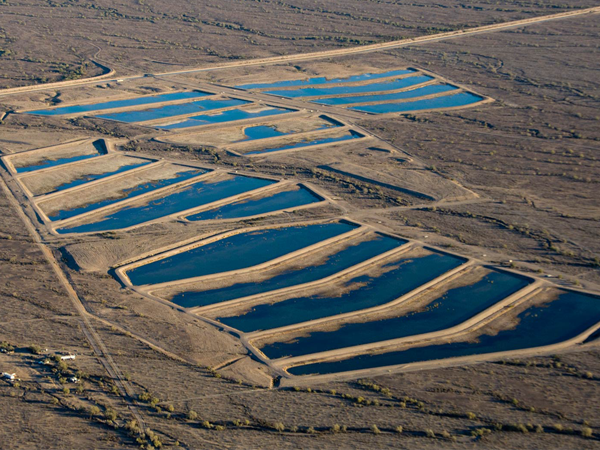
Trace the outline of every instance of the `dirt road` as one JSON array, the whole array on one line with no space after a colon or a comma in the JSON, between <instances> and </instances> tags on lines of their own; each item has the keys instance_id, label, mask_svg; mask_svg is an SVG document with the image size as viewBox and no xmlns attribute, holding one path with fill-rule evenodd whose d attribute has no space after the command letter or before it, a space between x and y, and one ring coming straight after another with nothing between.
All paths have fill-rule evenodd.
<instances>
[{"instance_id":1,"label":"dirt road","mask_svg":"<svg viewBox=\"0 0 600 450\"><path fill-rule=\"evenodd\" d=\"M149 76L161 77L230 68L302 61L332 57L336 57L387 50L407 46L458 38L478 34L495 32L518 27L532 25L548 21L566 19L583 15L600 13L600 6L590 8L496 24L443 33L356 47L316 52L255 59L244 61L237 61L213 66L166 72L155 74ZM50 89L72 87L94 83L100 80L111 82L117 80L108 78L114 74L115 70L111 69L109 73L89 79L67 81L7 89L0 91L0 96L4 96ZM120 77L119 80L129 80L148 76L146 74Z\"/></svg>"}]
</instances>

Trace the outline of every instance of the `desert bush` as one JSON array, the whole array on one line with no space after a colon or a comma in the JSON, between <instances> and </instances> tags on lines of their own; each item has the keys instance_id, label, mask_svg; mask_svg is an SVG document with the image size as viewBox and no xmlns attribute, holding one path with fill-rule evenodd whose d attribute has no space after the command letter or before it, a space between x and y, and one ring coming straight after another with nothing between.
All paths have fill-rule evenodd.
<instances>
[{"instance_id":1,"label":"desert bush","mask_svg":"<svg viewBox=\"0 0 600 450\"><path fill-rule=\"evenodd\" d=\"M593 437L593 430L589 427L583 427L581 430L581 435L586 438L590 438Z\"/></svg>"}]
</instances>

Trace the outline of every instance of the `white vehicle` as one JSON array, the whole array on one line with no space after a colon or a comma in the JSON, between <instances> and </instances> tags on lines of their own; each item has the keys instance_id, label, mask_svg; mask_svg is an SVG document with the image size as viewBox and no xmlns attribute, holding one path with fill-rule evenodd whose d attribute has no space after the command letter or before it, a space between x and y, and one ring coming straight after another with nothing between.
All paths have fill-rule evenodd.
<instances>
[{"instance_id":1,"label":"white vehicle","mask_svg":"<svg viewBox=\"0 0 600 450\"><path fill-rule=\"evenodd\" d=\"M10 374L5 372L2 373L2 378L5 379L12 381L14 381L16 378L16 374L14 373Z\"/></svg>"}]
</instances>

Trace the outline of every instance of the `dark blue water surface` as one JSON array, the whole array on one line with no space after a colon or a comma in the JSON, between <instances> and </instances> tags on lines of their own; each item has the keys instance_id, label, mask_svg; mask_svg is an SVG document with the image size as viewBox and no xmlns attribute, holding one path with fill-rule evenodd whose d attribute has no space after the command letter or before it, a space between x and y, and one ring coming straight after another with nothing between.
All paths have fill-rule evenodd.
<instances>
[{"instance_id":1,"label":"dark blue water surface","mask_svg":"<svg viewBox=\"0 0 600 450\"><path fill-rule=\"evenodd\" d=\"M80 178L74 180L60 185L51 191L47 192L48 193L60 191L91 182L96 180L101 179L140 167L151 163L153 161L147 160L137 160L143 162L139 162L121 166L117 169L110 172L106 172L98 174L91 174L85 175Z\"/></svg>"},{"instance_id":2,"label":"dark blue water surface","mask_svg":"<svg viewBox=\"0 0 600 450\"><path fill-rule=\"evenodd\" d=\"M118 198L111 198L87 204L87 205L71 209L58 211L47 216L53 221L60 220L76 216L123 200L133 198L148 192L183 181L207 172L204 170L196 169L194 170L188 170L176 173L173 177L160 180L143 183L128 189L122 191L123 195Z\"/></svg>"},{"instance_id":3,"label":"dark blue water surface","mask_svg":"<svg viewBox=\"0 0 600 450\"><path fill-rule=\"evenodd\" d=\"M441 330L455 326L483 311L527 285L526 279L501 272L492 272L473 285L450 289L427 305L425 309L398 317L363 323L352 323L343 325L337 330L329 332L316 332L309 335L295 338L293 342L269 344L261 349L269 358L280 358L286 356L297 356L393 339Z\"/></svg>"},{"instance_id":4,"label":"dark blue water surface","mask_svg":"<svg viewBox=\"0 0 600 450\"><path fill-rule=\"evenodd\" d=\"M204 291L189 291L178 294L170 300L183 307L191 307L204 306L234 299L271 291L314 281L327 277L386 252L404 245L406 241L376 233L373 239L355 243L340 251L327 257L323 262L313 266L292 268L260 283L239 283L223 288Z\"/></svg>"},{"instance_id":5,"label":"dark blue water surface","mask_svg":"<svg viewBox=\"0 0 600 450\"><path fill-rule=\"evenodd\" d=\"M459 89L450 85L429 85L424 87L402 92L387 94L361 96L341 97L313 100L314 103L329 105L344 105L358 103L370 103L382 101L407 99L442 93Z\"/></svg>"},{"instance_id":6,"label":"dark blue water surface","mask_svg":"<svg viewBox=\"0 0 600 450\"><path fill-rule=\"evenodd\" d=\"M296 207L321 201L323 200L304 187L297 189L275 193L271 195L257 199L248 199L198 213L187 217L188 220L194 221L238 218L267 213L284 209Z\"/></svg>"},{"instance_id":7,"label":"dark blue water surface","mask_svg":"<svg viewBox=\"0 0 600 450\"><path fill-rule=\"evenodd\" d=\"M127 107L179 100L189 99L207 96L212 94L196 91L191 92L181 92L145 97L139 97L131 99L84 105L77 105L52 109L29 111L28 114L47 115L62 115L102 110Z\"/></svg>"},{"instance_id":8,"label":"dark blue water surface","mask_svg":"<svg viewBox=\"0 0 600 450\"><path fill-rule=\"evenodd\" d=\"M251 102L238 99L224 99L216 100L208 99L193 102L162 106L160 107L138 111L130 111L96 116L96 117L114 120L127 123L138 122L167 118L175 116L191 114L199 112L236 106L240 106Z\"/></svg>"},{"instance_id":9,"label":"dark blue water surface","mask_svg":"<svg viewBox=\"0 0 600 450\"><path fill-rule=\"evenodd\" d=\"M179 123L157 127L163 129L172 129L194 127L203 125L228 122L261 117L283 114L292 112L292 110L280 108L270 108L257 112L248 112L244 110L237 109L225 111L219 114L194 116L185 121Z\"/></svg>"},{"instance_id":10,"label":"dark blue water surface","mask_svg":"<svg viewBox=\"0 0 600 450\"><path fill-rule=\"evenodd\" d=\"M251 231L238 234L136 268L127 273L133 285L139 285L160 283L241 269L257 265L341 234L353 230L357 226L342 222L335 223L294 226L272 229Z\"/></svg>"},{"instance_id":11,"label":"dark blue water surface","mask_svg":"<svg viewBox=\"0 0 600 450\"><path fill-rule=\"evenodd\" d=\"M48 159L40 161L39 163L32 165L20 167L15 167L16 173L23 173L30 172L51 167L62 165L95 157L100 156L97 152L92 154L79 155L71 157L61 158L53 160Z\"/></svg>"},{"instance_id":12,"label":"dark blue water surface","mask_svg":"<svg viewBox=\"0 0 600 450\"><path fill-rule=\"evenodd\" d=\"M125 228L141 224L148 221L189 209L266 186L275 181L239 176L217 182L201 181L182 188L173 193L139 206L130 206L109 215L96 222L57 230L59 234L72 233L97 232Z\"/></svg>"},{"instance_id":13,"label":"dark blue water surface","mask_svg":"<svg viewBox=\"0 0 600 450\"><path fill-rule=\"evenodd\" d=\"M573 292L563 292L558 299L548 304L529 308L518 315L519 322L515 328L501 331L495 336L484 335L479 337L477 342L461 342L437 345L375 355L363 355L337 362L319 363L294 367L287 371L293 374L298 375L331 373L409 363L480 354L492 353L545 346L559 343L574 337L596 324L600 319L600 302L598 298Z\"/></svg>"},{"instance_id":14,"label":"dark blue water surface","mask_svg":"<svg viewBox=\"0 0 600 450\"><path fill-rule=\"evenodd\" d=\"M235 86L236 88L247 89L256 89L271 88L288 87L312 85L345 83L365 81L395 76L403 75L415 72L415 70L395 70L382 73L369 73L360 75L356 75L345 78L330 79L329 81L326 77L317 77L304 80L290 80L271 83L248 84Z\"/></svg>"},{"instance_id":15,"label":"dark blue water surface","mask_svg":"<svg viewBox=\"0 0 600 450\"><path fill-rule=\"evenodd\" d=\"M259 126L248 127L243 130L247 138L235 142L240 142L260 139L283 136L292 134L296 134L296 132L290 132L286 133L278 131L276 125L261 125ZM308 131L315 131L330 128L342 126L339 122L330 121L325 117L321 116L321 120L322 119L328 122L312 130L305 130Z\"/></svg>"},{"instance_id":16,"label":"dark blue water surface","mask_svg":"<svg viewBox=\"0 0 600 450\"><path fill-rule=\"evenodd\" d=\"M275 148L271 148L252 151L244 154L246 155L253 155L258 154L271 153L291 149L300 148L317 145L328 143L339 142L364 137L364 136L351 130L348 133L342 136L329 138L323 138L310 141L304 141L279 147Z\"/></svg>"},{"instance_id":17,"label":"dark blue water surface","mask_svg":"<svg viewBox=\"0 0 600 450\"><path fill-rule=\"evenodd\" d=\"M315 96L321 96L362 93L386 91L396 90L419 84L433 80L431 76L415 76L384 82L365 85L353 86L343 86L324 88L306 88L294 90L270 91L265 91L265 93L275 95L282 97L293 98Z\"/></svg>"},{"instance_id":18,"label":"dark blue water surface","mask_svg":"<svg viewBox=\"0 0 600 450\"><path fill-rule=\"evenodd\" d=\"M421 285L464 263L462 259L452 256L439 253L433 253L427 256L413 259L398 260L385 266L389 271L377 277L365 275L358 276L348 281L347 285L360 282L362 286L336 297L324 297L317 295L293 298L276 303L255 306L248 312L239 316L217 318L223 323L244 332L250 332L275 328L372 307L390 302L407 293Z\"/></svg>"},{"instance_id":19,"label":"dark blue water surface","mask_svg":"<svg viewBox=\"0 0 600 450\"><path fill-rule=\"evenodd\" d=\"M457 94L409 102L359 106L350 108L353 110L378 114L397 112L406 112L422 110L457 107L469 105L481 101L482 97L469 93L464 92Z\"/></svg>"}]
</instances>

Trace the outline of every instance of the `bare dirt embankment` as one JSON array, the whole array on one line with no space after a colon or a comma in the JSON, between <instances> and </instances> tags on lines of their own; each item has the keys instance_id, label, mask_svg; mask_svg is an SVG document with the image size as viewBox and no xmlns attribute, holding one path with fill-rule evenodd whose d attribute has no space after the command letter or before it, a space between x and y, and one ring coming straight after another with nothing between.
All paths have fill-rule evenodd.
<instances>
[{"instance_id":1,"label":"bare dirt embankment","mask_svg":"<svg viewBox=\"0 0 600 450\"><path fill-rule=\"evenodd\" d=\"M422 169L404 170L400 173L394 173L388 169L382 168L378 171L348 163L339 162L321 167L327 170L395 190L426 200L435 201L462 201L477 198L477 194L455 183L433 174L429 170Z\"/></svg>"}]
</instances>

